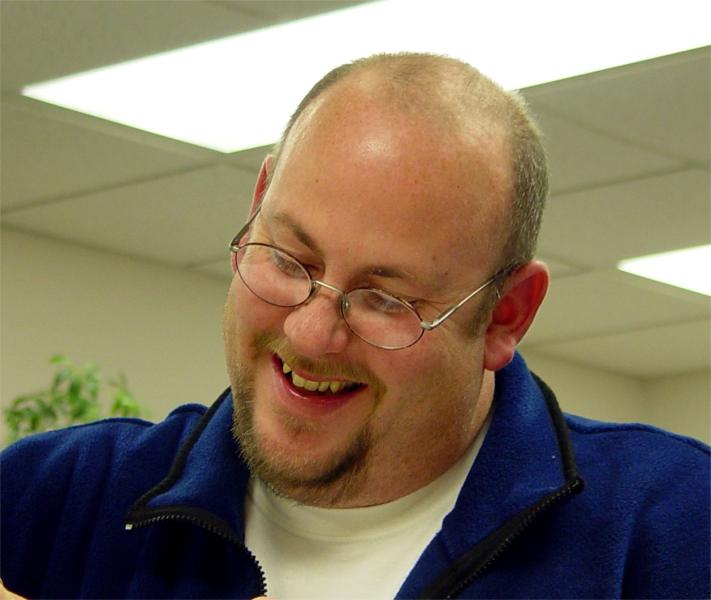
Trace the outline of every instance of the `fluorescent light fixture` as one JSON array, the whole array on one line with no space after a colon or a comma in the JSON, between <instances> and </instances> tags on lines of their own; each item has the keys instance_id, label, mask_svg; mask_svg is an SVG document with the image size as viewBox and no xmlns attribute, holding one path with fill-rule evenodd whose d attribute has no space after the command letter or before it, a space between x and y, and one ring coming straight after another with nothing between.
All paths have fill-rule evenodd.
<instances>
[{"instance_id":1,"label":"fluorescent light fixture","mask_svg":"<svg viewBox=\"0 0 711 600\"><path fill-rule=\"evenodd\" d=\"M511 90L708 45L711 40L711 3L701 0L650 1L646 0L601 0L586 3L567 0L502 0L492 1L456 0L382 0L171 51L26 87L22 92L26 96L161 135L227 153L276 142L290 114L313 83L335 65L377 52L424 51L445 54L467 61Z\"/></svg>"},{"instance_id":2,"label":"fluorescent light fixture","mask_svg":"<svg viewBox=\"0 0 711 600\"><path fill-rule=\"evenodd\" d=\"M711 296L711 245L704 245L621 261L618 265L620 270L667 284Z\"/></svg>"}]
</instances>

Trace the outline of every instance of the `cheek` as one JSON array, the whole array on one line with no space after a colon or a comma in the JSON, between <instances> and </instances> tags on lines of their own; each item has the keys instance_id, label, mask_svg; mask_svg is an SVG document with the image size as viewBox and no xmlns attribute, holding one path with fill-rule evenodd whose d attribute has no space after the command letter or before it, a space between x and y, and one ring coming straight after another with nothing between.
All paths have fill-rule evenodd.
<instances>
[{"instance_id":1,"label":"cheek","mask_svg":"<svg viewBox=\"0 0 711 600\"><path fill-rule=\"evenodd\" d=\"M376 362L370 366L386 386L386 388L397 396L407 398L424 387L428 387L441 370L439 356L430 346L425 339L421 339L418 343L409 348L393 351L382 351Z\"/></svg>"},{"instance_id":2,"label":"cheek","mask_svg":"<svg viewBox=\"0 0 711 600\"><path fill-rule=\"evenodd\" d=\"M389 389L406 398L416 396L428 397L439 390L443 391L458 387L469 387L483 356L480 340L471 340L454 339L454 336L425 334L423 338L411 348L386 353L373 368Z\"/></svg>"},{"instance_id":3,"label":"cheek","mask_svg":"<svg viewBox=\"0 0 711 600\"><path fill-rule=\"evenodd\" d=\"M227 295L224 311L224 341L227 354L233 360L242 360L238 357L245 357L257 335L273 327L273 315L271 315L270 307L252 294L236 275L233 279Z\"/></svg>"},{"instance_id":4,"label":"cheek","mask_svg":"<svg viewBox=\"0 0 711 600\"><path fill-rule=\"evenodd\" d=\"M379 437L392 439L404 446L415 443L421 444L428 439L439 439L443 432L447 432L457 423L462 421L461 416L464 402L462 398L468 394L461 389L462 382L454 380L462 375L455 370L462 366L449 363L447 350L421 340L412 348L393 352L378 363L376 374L382 379L387 391L377 412L376 431Z\"/></svg>"},{"instance_id":5,"label":"cheek","mask_svg":"<svg viewBox=\"0 0 711 600\"><path fill-rule=\"evenodd\" d=\"M225 309L225 329L237 333L245 331L259 331L265 328L270 328L283 319L280 309L271 306L255 296L243 283L238 275L234 275L227 297Z\"/></svg>"}]
</instances>

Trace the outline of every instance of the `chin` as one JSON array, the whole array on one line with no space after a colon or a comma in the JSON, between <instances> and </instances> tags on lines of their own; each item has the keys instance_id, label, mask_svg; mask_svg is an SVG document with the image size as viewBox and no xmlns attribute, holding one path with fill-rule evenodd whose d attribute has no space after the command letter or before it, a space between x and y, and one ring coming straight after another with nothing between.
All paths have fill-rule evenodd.
<instances>
[{"instance_id":1,"label":"chin","mask_svg":"<svg viewBox=\"0 0 711 600\"><path fill-rule=\"evenodd\" d=\"M257 476L279 494L306 504L326 506L333 505L354 494L360 489L365 478L372 446L372 435L368 426L352 436L343 438L341 432L334 432L341 438L328 445L326 438L331 432L318 430L313 424L277 414L262 415L260 410L255 410L254 387L249 380L242 380L233 385L234 402L233 421L233 433L239 445L241 453L253 475Z\"/></svg>"}]
</instances>

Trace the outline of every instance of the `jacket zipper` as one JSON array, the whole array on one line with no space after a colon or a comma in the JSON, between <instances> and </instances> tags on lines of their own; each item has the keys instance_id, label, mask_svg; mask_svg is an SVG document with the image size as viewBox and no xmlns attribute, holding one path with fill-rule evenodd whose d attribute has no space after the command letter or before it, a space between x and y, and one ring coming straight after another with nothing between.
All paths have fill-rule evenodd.
<instances>
[{"instance_id":1,"label":"jacket zipper","mask_svg":"<svg viewBox=\"0 0 711 600\"><path fill-rule=\"evenodd\" d=\"M514 527L496 547L489 553L488 557L466 576L452 583L447 593L439 597L450 599L454 598L490 568L508 549L537 519L555 505L561 502L570 496L582 491L585 482L577 476L565 485L539 503L530 508L528 513L518 525Z\"/></svg>"},{"instance_id":2,"label":"jacket zipper","mask_svg":"<svg viewBox=\"0 0 711 600\"><path fill-rule=\"evenodd\" d=\"M125 523L125 529L129 531L164 521L182 521L191 523L223 538L233 543L244 552L257 568L260 580L260 596L267 596L267 589L266 576L262 567L256 557L247 547L247 546L232 533L207 522L193 515L177 513L170 513Z\"/></svg>"}]
</instances>

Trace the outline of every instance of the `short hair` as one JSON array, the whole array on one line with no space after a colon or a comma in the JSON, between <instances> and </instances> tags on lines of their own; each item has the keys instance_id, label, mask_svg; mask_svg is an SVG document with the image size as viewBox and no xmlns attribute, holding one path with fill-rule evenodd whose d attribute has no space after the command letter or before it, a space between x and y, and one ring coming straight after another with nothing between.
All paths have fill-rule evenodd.
<instances>
[{"instance_id":1,"label":"short hair","mask_svg":"<svg viewBox=\"0 0 711 600\"><path fill-rule=\"evenodd\" d=\"M317 97L352 74L370 72L383 74L383 84L392 99L409 110L441 113L447 118L459 113L464 106L464 118L479 116L503 128L508 135L511 155L513 192L502 251L502 269L524 264L534 257L543 210L548 193L548 172L546 155L541 140L541 134L522 96L515 91L507 91L467 63L444 56L421 53L399 53L395 54L378 54L347 63L333 69L315 84L302 100L290 118L279 141L273 148L274 161L271 176L279 161L281 151L293 127L301 115ZM455 87L454 96L447 85L451 81Z\"/></svg>"}]
</instances>

